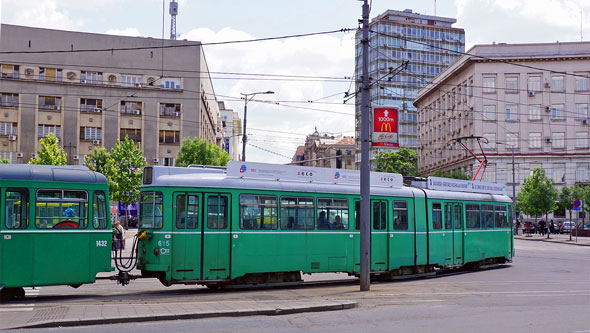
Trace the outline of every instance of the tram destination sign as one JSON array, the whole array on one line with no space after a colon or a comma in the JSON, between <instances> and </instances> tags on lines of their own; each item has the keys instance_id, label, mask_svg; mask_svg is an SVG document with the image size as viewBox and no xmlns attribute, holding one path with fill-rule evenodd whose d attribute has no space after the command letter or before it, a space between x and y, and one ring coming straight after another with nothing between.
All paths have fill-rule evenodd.
<instances>
[{"instance_id":1,"label":"tram destination sign","mask_svg":"<svg viewBox=\"0 0 590 333\"><path fill-rule=\"evenodd\" d=\"M230 161L227 166L227 177L249 178L307 182L341 184L360 184L360 172L356 170L336 169L300 166L294 165L282 165L252 162ZM388 173L371 172L371 186L377 186L394 187L401 188L403 185L403 178L400 174Z\"/></svg>"},{"instance_id":2,"label":"tram destination sign","mask_svg":"<svg viewBox=\"0 0 590 333\"><path fill-rule=\"evenodd\" d=\"M477 193L495 194L506 195L506 186L502 184L464 180L453 179L438 177L428 177L428 189L436 190L455 191Z\"/></svg>"},{"instance_id":3,"label":"tram destination sign","mask_svg":"<svg viewBox=\"0 0 590 333\"><path fill-rule=\"evenodd\" d=\"M398 109L393 107L372 107L372 139L371 146L390 147L399 147L398 140Z\"/></svg>"}]
</instances>

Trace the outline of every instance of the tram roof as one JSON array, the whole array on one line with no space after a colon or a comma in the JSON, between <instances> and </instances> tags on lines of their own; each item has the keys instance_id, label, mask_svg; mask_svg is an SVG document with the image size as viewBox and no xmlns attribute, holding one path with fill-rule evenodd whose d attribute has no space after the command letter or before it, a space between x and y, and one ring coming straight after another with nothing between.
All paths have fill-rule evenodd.
<instances>
[{"instance_id":1,"label":"tram roof","mask_svg":"<svg viewBox=\"0 0 590 333\"><path fill-rule=\"evenodd\" d=\"M161 166L153 166L151 183L142 185L142 187L191 187L245 189L305 192L318 193L360 194L360 186L353 184L343 184L281 180L230 177L221 169L165 167ZM418 197L424 197L425 193L429 198L480 201L511 202L510 198L504 195L433 190L424 190L419 188L403 186L398 187L371 186L371 195Z\"/></svg>"},{"instance_id":2,"label":"tram roof","mask_svg":"<svg viewBox=\"0 0 590 333\"><path fill-rule=\"evenodd\" d=\"M107 184L107 179L103 174L90 170L86 167L82 166L62 166L42 165L20 164L0 164L0 180L18 180L41 181L57 181L83 183L92 183Z\"/></svg>"}]
</instances>

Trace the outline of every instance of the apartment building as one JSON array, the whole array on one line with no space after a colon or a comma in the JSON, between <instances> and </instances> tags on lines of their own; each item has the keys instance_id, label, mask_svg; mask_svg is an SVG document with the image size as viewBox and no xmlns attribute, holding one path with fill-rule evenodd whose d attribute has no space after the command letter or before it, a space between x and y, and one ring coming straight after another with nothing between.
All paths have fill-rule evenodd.
<instances>
[{"instance_id":1,"label":"apartment building","mask_svg":"<svg viewBox=\"0 0 590 333\"><path fill-rule=\"evenodd\" d=\"M448 171L458 170L471 176L480 164L453 139L472 136L484 136L489 142L481 146L489 162L484 175L484 181L506 183L512 196L512 154L514 154L514 184L517 192L523 181L536 168L543 168L557 185L583 183L590 184L590 150L589 143L590 121L588 110L590 96L588 83L590 75L590 43L586 42L562 43L476 45L451 66L434 78L433 84L421 89L414 103L418 108L418 132L420 141L419 158L419 171L427 174L437 169ZM473 139L462 139L464 143L482 158L482 152Z\"/></svg>"},{"instance_id":2,"label":"apartment building","mask_svg":"<svg viewBox=\"0 0 590 333\"><path fill-rule=\"evenodd\" d=\"M97 147L113 148L118 140L128 136L142 146L147 163L173 166L183 137L201 137L212 143L221 143L223 134L221 117L202 47L196 42L120 36L53 30L2 24L0 34L0 96L0 156L14 163L26 163L40 147L39 139L50 133L54 133L67 154L69 164L83 164L84 156Z\"/></svg>"},{"instance_id":3,"label":"apartment building","mask_svg":"<svg viewBox=\"0 0 590 333\"><path fill-rule=\"evenodd\" d=\"M222 126L224 131L224 135L222 147L229 155L233 160L241 160L241 146L239 145L240 139L242 135L242 129L241 120L239 117L238 113L230 109L226 109L224 101L218 102L222 120Z\"/></svg>"},{"instance_id":4,"label":"apartment building","mask_svg":"<svg viewBox=\"0 0 590 333\"><path fill-rule=\"evenodd\" d=\"M387 10L370 21L369 65L369 75L371 82L370 100L372 105L396 106L399 110L398 142L400 147L418 148L417 123L417 108L411 103L417 96L418 90L458 58L465 49L465 33L463 29L452 27L457 19L414 13L409 8L403 11ZM357 164L360 165L360 137L361 125L360 94L356 101L356 134ZM361 31L356 35L356 64L355 71L357 79L362 77L362 56ZM372 147L370 152L371 160L381 151L393 151L398 148ZM407 67L395 75L387 74L392 70L396 69L407 61ZM360 83L357 83L357 92L360 88Z\"/></svg>"},{"instance_id":5,"label":"apartment building","mask_svg":"<svg viewBox=\"0 0 590 333\"><path fill-rule=\"evenodd\" d=\"M298 147L292 161L299 165L315 167L335 168L340 169L354 169L354 149L355 145L354 138L350 136L336 136L325 133L319 133L316 127L315 132L307 136L303 148Z\"/></svg>"}]
</instances>

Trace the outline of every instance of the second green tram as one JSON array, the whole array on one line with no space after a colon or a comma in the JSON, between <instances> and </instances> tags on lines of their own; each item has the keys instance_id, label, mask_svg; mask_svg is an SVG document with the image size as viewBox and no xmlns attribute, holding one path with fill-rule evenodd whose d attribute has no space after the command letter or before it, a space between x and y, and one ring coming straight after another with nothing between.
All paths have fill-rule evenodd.
<instances>
[{"instance_id":1,"label":"second green tram","mask_svg":"<svg viewBox=\"0 0 590 333\"><path fill-rule=\"evenodd\" d=\"M147 167L144 171L144 182L141 189L138 258L137 268L146 276L157 276L164 285L196 283L214 287L230 284L249 284L298 281L301 273L340 272L358 275L360 270L359 185L229 177L223 168L204 168ZM495 264L510 262L514 253L511 223L512 201L507 195L432 190L403 186L398 188L373 186L371 190L371 273L385 278L431 272L441 268Z\"/></svg>"},{"instance_id":2,"label":"second green tram","mask_svg":"<svg viewBox=\"0 0 590 333\"><path fill-rule=\"evenodd\" d=\"M82 284L93 283L97 273L114 270L111 266L111 229L108 206L109 202L107 180L102 174L91 171L84 167L35 165L0 164L0 296L7 298L24 295L23 287L55 285L71 285L76 287Z\"/></svg>"}]
</instances>

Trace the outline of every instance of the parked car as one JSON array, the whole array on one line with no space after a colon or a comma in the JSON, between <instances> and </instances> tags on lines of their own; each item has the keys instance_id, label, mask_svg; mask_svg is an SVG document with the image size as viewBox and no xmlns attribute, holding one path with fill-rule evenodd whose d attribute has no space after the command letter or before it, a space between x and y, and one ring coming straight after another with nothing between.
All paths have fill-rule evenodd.
<instances>
[{"instance_id":1,"label":"parked car","mask_svg":"<svg viewBox=\"0 0 590 333\"><path fill-rule=\"evenodd\" d=\"M563 221L563 226L562 230L564 233L568 233L572 231L572 230L577 228L575 222L569 221L565 221L564 223Z\"/></svg>"},{"instance_id":2,"label":"parked car","mask_svg":"<svg viewBox=\"0 0 590 333\"><path fill-rule=\"evenodd\" d=\"M535 231L536 227L535 224L532 222L524 222L523 225L523 234L528 234L526 233L533 234L534 234L536 230Z\"/></svg>"}]
</instances>

